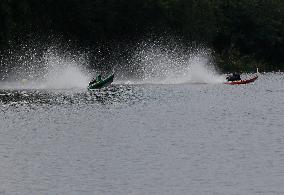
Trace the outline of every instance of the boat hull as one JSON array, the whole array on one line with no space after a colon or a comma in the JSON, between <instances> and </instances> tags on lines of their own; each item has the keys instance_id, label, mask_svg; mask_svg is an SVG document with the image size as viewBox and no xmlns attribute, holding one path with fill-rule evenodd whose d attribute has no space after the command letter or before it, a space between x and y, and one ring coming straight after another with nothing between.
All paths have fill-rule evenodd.
<instances>
[{"instance_id":1,"label":"boat hull","mask_svg":"<svg viewBox=\"0 0 284 195\"><path fill-rule=\"evenodd\" d=\"M101 81L94 84L88 86L88 90L92 90L99 89L105 87L109 85L113 82L114 76L114 74L113 74L109 76L105 79Z\"/></svg>"}]
</instances>

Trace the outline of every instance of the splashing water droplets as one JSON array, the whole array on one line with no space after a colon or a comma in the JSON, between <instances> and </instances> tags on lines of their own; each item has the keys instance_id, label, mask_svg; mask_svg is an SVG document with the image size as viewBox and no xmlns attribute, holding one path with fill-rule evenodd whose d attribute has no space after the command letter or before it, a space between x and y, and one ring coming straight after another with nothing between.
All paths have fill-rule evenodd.
<instances>
[{"instance_id":1,"label":"splashing water droplets","mask_svg":"<svg viewBox=\"0 0 284 195\"><path fill-rule=\"evenodd\" d=\"M138 45L135 49L131 48L129 55L124 56L123 62L120 67L116 65L111 69L103 69L106 67L110 67L111 59L107 59L107 63L97 67L102 69L97 71L104 76L108 75L115 69L115 76L114 83L119 84L171 84L194 83L221 83L225 81L224 76L217 73L214 66L213 59L210 50L202 48L195 49L181 47L182 44L172 43L168 43L164 44L157 41L152 42L148 41ZM28 53L21 55L11 55L16 61L11 60L11 67L7 77L6 81L0 83L2 88L25 89L61 89L82 88L86 89L88 83L91 79L91 75L94 76L94 71L90 72L86 69L89 65L88 58L86 54L78 52L69 52L63 51L55 47L50 47L43 55L35 50L27 49ZM119 59L114 60L119 62Z\"/></svg>"},{"instance_id":2,"label":"splashing water droplets","mask_svg":"<svg viewBox=\"0 0 284 195\"><path fill-rule=\"evenodd\" d=\"M137 62L140 63L140 75L142 75L142 83L170 84L193 83L216 83L223 82L224 79L223 76L218 76L211 61L211 56L209 51L205 49L200 49L190 53L186 52L184 53L176 47L172 50L158 46L153 46L148 50L144 50L136 55Z\"/></svg>"},{"instance_id":3,"label":"splashing water droplets","mask_svg":"<svg viewBox=\"0 0 284 195\"><path fill-rule=\"evenodd\" d=\"M80 88L84 88L88 85L89 77L87 70L83 68L88 63L84 54L72 55L67 52L59 52L57 49L49 48L40 59L36 59L35 54L25 54L26 56L19 56L20 61L16 65L12 67L12 70L7 81L1 83L1 88L14 89L61 89ZM27 56L31 56L29 60L23 60L27 58Z\"/></svg>"},{"instance_id":4,"label":"splashing water droplets","mask_svg":"<svg viewBox=\"0 0 284 195\"><path fill-rule=\"evenodd\" d=\"M88 85L89 78L86 73L82 69L80 65L85 64L84 59L79 59L79 62L77 61L73 58L67 57L63 58L56 54L52 52L50 52L45 55L45 63L47 71L47 72L44 76L43 85L41 85L45 88L63 89L70 88L84 88Z\"/></svg>"},{"instance_id":5,"label":"splashing water droplets","mask_svg":"<svg viewBox=\"0 0 284 195\"><path fill-rule=\"evenodd\" d=\"M159 44L143 44L142 47L137 50L134 56L133 63L133 67L138 67L136 71L136 76L138 81L134 82L140 84L146 83L153 84L171 84L194 83L219 83L224 82L224 76L218 74L213 64L210 50L206 49L199 49L187 51L180 49L176 44L171 50L169 46L163 46Z\"/></svg>"}]
</instances>

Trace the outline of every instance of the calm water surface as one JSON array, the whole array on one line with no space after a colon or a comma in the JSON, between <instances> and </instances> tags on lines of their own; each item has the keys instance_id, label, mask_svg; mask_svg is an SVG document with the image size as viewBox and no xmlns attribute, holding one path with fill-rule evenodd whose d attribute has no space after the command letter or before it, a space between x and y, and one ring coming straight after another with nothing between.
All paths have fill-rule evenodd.
<instances>
[{"instance_id":1,"label":"calm water surface","mask_svg":"<svg viewBox=\"0 0 284 195\"><path fill-rule=\"evenodd\" d=\"M10 89L0 89L0 194L9 195L31 195L52 194L65 195L122 194L140 195L157 194L191 194L195 195L210 194L222 195L239 194L284 195L284 73L269 73L263 75L253 84L238 86L231 86L220 84L144 85L115 85L108 89L91 93L83 89L62 90Z\"/></svg>"}]
</instances>

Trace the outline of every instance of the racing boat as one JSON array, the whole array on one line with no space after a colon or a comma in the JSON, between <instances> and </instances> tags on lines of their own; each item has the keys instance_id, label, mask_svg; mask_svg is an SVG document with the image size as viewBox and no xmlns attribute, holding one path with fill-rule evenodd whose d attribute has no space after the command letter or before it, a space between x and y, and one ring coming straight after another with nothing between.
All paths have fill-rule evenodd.
<instances>
[{"instance_id":1,"label":"racing boat","mask_svg":"<svg viewBox=\"0 0 284 195\"><path fill-rule=\"evenodd\" d=\"M256 75L252 78L244 80L230 81L224 83L224 84L235 85L246 84L251 83L258 79L258 76Z\"/></svg>"},{"instance_id":2,"label":"racing boat","mask_svg":"<svg viewBox=\"0 0 284 195\"><path fill-rule=\"evenodd\" d=\"M107 78L106 78L91 84L88 86L88 90L92 90L99 89L105 87L109 85L113 82L114 76L114 74L109 75Z\"/></svg>"}]
</instances>

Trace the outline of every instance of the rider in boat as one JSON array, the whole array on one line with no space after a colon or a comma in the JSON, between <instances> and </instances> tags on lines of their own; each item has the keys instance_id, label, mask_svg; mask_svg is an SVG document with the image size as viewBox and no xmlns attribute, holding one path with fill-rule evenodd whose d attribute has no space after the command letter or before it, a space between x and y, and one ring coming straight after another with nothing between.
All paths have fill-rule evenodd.
<instances>
[{"instance_id":1,"label":"rider in boat","mask_svg":"<svg viewBox=\"0 0 284 195\"><path fill-rule=\"evenodd\" d=\"M101 81L102 79L101 80L101 75L100 74L96 77L98 78L93 78L91 82L88 84L91 85Z\"/></svg>"},{"instance_id":2,"label":"rider in boat","mask_svg":"<svg viewBox=\"0 0 284 195\"><path fill-rule=\"evenodd\" d=\"M241 80L240 74L236 72L233 73L233 74L225 78L229 81L236 81Z\"/></svg>"}]
</instances>

